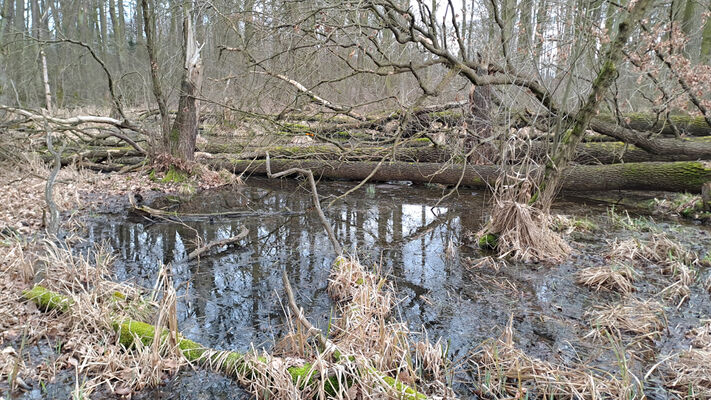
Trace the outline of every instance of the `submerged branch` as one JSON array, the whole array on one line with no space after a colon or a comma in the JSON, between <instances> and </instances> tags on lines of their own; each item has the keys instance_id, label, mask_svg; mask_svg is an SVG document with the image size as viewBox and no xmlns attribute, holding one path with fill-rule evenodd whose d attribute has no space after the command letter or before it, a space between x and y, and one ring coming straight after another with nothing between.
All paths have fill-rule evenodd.
<instances>
[{"instance_id":1,"label":"submerged branch","mask_svg":"<svg viewBox=\"0 0 711 400\"><path fill-rule=\"evenodd\" d=\"M341 255L343 251L342 247L338 241L330 225L325 216L321 207L316 185L312 171L308 169L298 168L291 168L272 174L269 153L266 154L265 172L269 178L277 178L292 175L290 174L298 173L306 176L309 182L312 194L313 203L323 227L327 233L337 255Z\"/></svg>"}]
</instances>

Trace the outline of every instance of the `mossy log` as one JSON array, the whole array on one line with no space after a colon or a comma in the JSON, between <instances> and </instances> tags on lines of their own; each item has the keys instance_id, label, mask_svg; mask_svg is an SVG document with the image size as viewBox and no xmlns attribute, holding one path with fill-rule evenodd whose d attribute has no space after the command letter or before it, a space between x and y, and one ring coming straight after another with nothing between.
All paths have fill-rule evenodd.
<instances>
[{"instance_id":1,"label":"mossy log","mask_svg":"<svg viewBox=\"0 0 711 400\"><path fill-rule=\"evenodd\" d=\"M73 301L70 297L61 295L50 291L41 285L37 285L31 289L22 291L23 297L34 302L39 308L45 311L51 311L56 310L62 312L66 312L73 305Z\"/></svg>"},{"instance_id":2,"label":"mossy log","mask_svg":"<svg viewBox=\"0 0 711 400\"><path fill-rule=\"evenodd\" d=\"M660 133L666 135L674 135L674 130L670 124L662 118L650 113L630 113L622 115L622 119L625 123L626 127L638 131ZM703 116L693 116L685 114L678 114L676 115L670 115L669 121L678 129L680 133L692 136L707 136L711 135L711 128L705 120ZM613 116L609 114L600 114L593 119L608 123L617 123L617 119Z\"/></svg>"},{"instance_id":3,"label":"mossy log","mask_svg":"<svg viewBox=\"0 0 711 400\"><path fill-rule=\"evenodd\" d=\"M230 351L220 351L212 349L182 336L178 333L176 343L177 347L188 361L209 367L232 377L249 377L252 371L249 363L241 353ZM156 333L156 327L148 323L132 320L113 321L113 328L117 332L119 343L128 349L134 347L138 341L145 346L152 346ZM71 298L51 291L42 286L38 285L31 289L23 291L23 298L32 301L45 311L53 311L68 312L73 304ZM397 380L375 370L370 370L366 373L375 375L381 383L398 392L399 397L406 400L426 400L427 396L421 393ZM295 366L287 368L294 384L302 388L316 380L320 377L320 371L308 362L300 366ZM324 386L326 393L333 394L338 392L340 380L330 376ZM170 339L170 331L164 328L160 334L160 340L167 343ZM266 362L267 360L259 358L258 361Z\"/></svg>"},{"instance_id":4,"label":"mossy log","mask_svg":"<svg viewBox=\"0 0 711 400\"><path fill-rule=\"evenodd\" d=\"M685 161L683 162L651 162L602 165L580 165L568 167L563 175L562 189L570 191L639 190L652 190L700 192L703 183L711 181L711 163L700 161ZM494 184L499 175L499 167L492 165L470 165L465 168L461 165L453 164L388 162L380 166L370 179L372 181L410 181L418 183L435 183L453 185L461 181L461 185L478 188L488 188ZM311 169L316 177L332 179L361 180L369 176L376 166L378 162L349 162L318 160L289 160L277 159L271 161L271 168L273 173L293 168ZM266 174L266 163L261 160L213 159L205 161L210 165L231 170L236 173L257 174Z\"/></svg>"},{"instance_id":5,"label":"mossy log","mask_svg":"<svg viewBox=\"0 0 711 400\"><path fill-rule=\"evenodd\" d=\"M711 137L706 138L678 139L659 139L655 141L667 146L670 151L665 154L653 154L633 145L628 145L622 142L589 142L578 145L574 160L577 164L610 164L619 162L688 161L711 159ZM213 150L212 154L230 154L233 158L248 159L265 159L267 150L273 158L300 160L318 159L323 160L358 161L378 161L386 156L390 159L394 149L384 146L362 146L344 151L331 144L319 144L304 146L293 145L285 146L276 146L246 149L226 146L207 146ZM445 146L400 146L395 149L394 161L442 163L452 160L461 160L463 155L455 153ZM548 154L550 144L544 141L531 141L529 153L534 159L541 160Z\"/></svg>"},{"instance_id":6,"label":"mossy log","mask_svg":"<svg viewBox=\"0 0 711 400\"><path fill-rule=\"evenodd\" d=\"M99 147L93 146L85 149L65 149L61 162L62 166L64 166L83 161L97 163L109 160L117 163L117 159L129 157L133 158L138 157L143 158L141 153L131 147ZM41 156L45 162L49 162L53 161L53 156L48 153Z\"/></svg>"}]
</instances>

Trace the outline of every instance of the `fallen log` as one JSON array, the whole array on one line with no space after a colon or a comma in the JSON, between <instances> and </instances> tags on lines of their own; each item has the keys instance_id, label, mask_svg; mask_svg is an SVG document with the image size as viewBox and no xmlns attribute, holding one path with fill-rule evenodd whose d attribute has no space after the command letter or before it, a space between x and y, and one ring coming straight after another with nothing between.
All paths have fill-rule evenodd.
<instances>
[{"instance_id":1,"label":"fallen log","mask_svg":"<svg viewBox=\"0 0 711 400\"><path fill-rule=\"evenodd\" d=\"M659 118L655 115L647 113L630 113L622 115L622 121L626 128L632 129L637 131L657 133L669 136L675 136L674 128L663 118ZM703 116L679 115L670 115L669 120L681 133L691 136L707 136L711 135L711 128L706 121ZM608 123L617 124L617 120L613 115L607 114L601 114L593 118L593 122Z\"/></svg>"},{"instance_id":2,"label":"fallen log","mask_svg":"<svg viewBox=\"0 0 711 400\"><path fill-rule=\"evenodd\" d=\"M711 127L702 116L694 116L686 114L669 115L669 121L650 113L624 113L621 118L624 126L630 129L646 132L658 133L669 136L675 136L673 124L681 134L692 136L711 136ZM455 108L460 108L465 103L450 103L448 107L436 108L419 110L413 114L413 124L424 127L436 122L449 126L460 125L463 121L463 113ZM345 130L372 129L383 130L386 124L399 118L398 112L387 116L376 118L371 118L364 122L336 123L323 126L322 133L341 131ZM599 114L592 120L604 123L617 123L617 118L611 114ZM408 131L415 128L407 128Z\"/></svg>"},{"instance_id":3,"label":"fallen log","mask_svg":"<svg viewBox=\"0 0 711 400\"><path fill-rule=\"evenodd\" d=\"M253 372L249 360L245 359L245 355L237 352L215 350L188 339L178 333L176 346L187 360L236 378L241 379L248 377ZM131 349L139 342L146 346L150 346L156 337L156 327L148 323L132 320L112 321L113 328L117 333L119 342L127 349ZM42 310L49 311L69 312L74 304L73 300L69 297L50 291L43 286L37 285L31 289L23 291L22 296L26 299L33 302ZM400 398L408 400L427 400L427 396L408 386L400 381L375 370L370 370L366 373L375 374L380 379L376 381L388 390L396 392ZM301 366L293 366L286 369L295 385L301 389L322 377L320 368L305 361ZM324 383L326 393L333 395L339 392L339 386L342 382L337 378L328 376ZM168 341L172 333L167 329L163 328L159 333L161 343ZM268 362L264 358L258 357L258 362Z\"/></svg>"},{"instance_id":4,"label":"fallen log","mask_svg":"<svg viewBox=\"0 0 711 400\"><path fill-rule=\"evenodd\" d=\"M680 161L690 161L711 159L711 137L684 139L654 139L654 144L663 148L654 154L636 146L618 142L594 142L582 143L578 146L574 161L579 164L609 164L621 162ZM228 154L237 159L265 159L267 150L272 157L284 159L303 160L315 159L349 161L378 161L387 155L389 159L393 152L392 147L380 146L364 146L343 150L331 144L279 146L250 148L231 148L225 145L217 146L205 146L210 154ZM461 160L464 154L456 154L447 146L398 146L394 152L394 161L408 161L442 163L452 160ZM532 141L529 147L531 157L539 161L546 157L550 144L543 141Z\"/></svg>"},{"instance_id":5,"label":"fallen log","mask_svg":"<svg viewBox=\"0 0 711 400\"><path fill-rule=\"evenodd\" d=\"M123 158L131 157L131 158L143 156L143 154L130 147L93 147L85 150L74 149L76 150L66 149L63 154L69 154L61 158L61 165L64 166L79 162L83 160L86 161L97 163L107 160L111 160L115 162ZM52 155L46 154L41 157L46 162L51 162L53 159Z\"/></svg>"},{"instance_id":6,"label":"fallen log","mask_svg":"<svg viewBox=\"0 0 711 400\"><path fill-rule=\"evenodd\" d=\"M567 168L563 176L563 190L574 191L636 190L653 190L699 192L703 184L711 180L711 163L702 161L683 161L681 162L650 162L603 165L578 165ZM461 181L461 185L477 188L492 187L499 175L499 167L492 165L470 165L465 167L457 164L389 162L382 164L372 177L370 181L410 181L418 183L434 183L454 185ZM372 162L313 160L281 160L271 160L272 172L278 172L293 168L311 169L316 177L360 181L369 176L378 163ZM204 160L209 165L238 173L267 175L266 162L261 160L215 159Z\"/></svg>"}]
</instances>

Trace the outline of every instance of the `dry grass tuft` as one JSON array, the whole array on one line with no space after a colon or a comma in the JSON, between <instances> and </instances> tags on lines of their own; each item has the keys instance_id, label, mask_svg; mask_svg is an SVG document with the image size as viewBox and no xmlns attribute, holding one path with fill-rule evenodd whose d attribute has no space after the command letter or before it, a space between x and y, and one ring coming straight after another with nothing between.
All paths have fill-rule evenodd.
<instances>
[{"instance_id":1,"label":"dry grass tuft","mask_svg":"<svg viewBox=\"0 0 711 400\"><path fill-rule=\"evenodd\" d=\"M711 398L711 321L707 321L705 325L691 330L687 336L692 338L691 347L666 361L662 370L665 385L681 398L701 398L706 399Z\"/></svg>"},{"instance_id":2,"label":"dry grass tuft","mask_svg":"<svg viewBox=\"0 0 711 400\"><path fill-rule=\"evenodd\" d=\"M492 213L486 225L476 236L481 237L490 234L496 235L496 249L501 257L510 256L515 260L527 262L559 262L565 259L571 253L571 248L557 233L550 229L551 219L549 215L540 209L530 205L532 185L528 179L518 183L510 185L499 183L494 193Z\"/></svg>"},{"instance_id":3,"label":"dry grass tuft","mask_svg":"<svg viewBox=\"0 0 711 400\"><path fill-rule=\"evenodd\" d=\"M118 344L112 325L113 320L126 318L148 320L155 314L169 315L174 309L159 310L156 304L144 299L138 289L130 285L111 282L108 273L113 258L104 246L98 246L86 256L76 256L67 243L44 242L35 244L7 243L0 247L0 251L19 255L18 246L25 246L25 258L29 252L36 261L38 275L34 279L47 288L71 297L73 304L71 313L41 312L30 302L24 302L20 297L21 291L30 287L15 268L20 262L5 264L1 275L2 289L0 293L0 318L3 332L0 342L13 349L0 359L2 380L7 378L6 364L11 355L18 354L24 362L13 373L26 381L52 382L60 370L71 369L82 384L75 387L75 394L88 397L101 385L107 384L109 391L122 395L127 395L148 385L158 384L165 376L177 370L185 362L168 349L137 348L129 353ZM61 351L50 360L32 358L17 347L17 343L51 347L60 344ZM14 315L6 319L6 312Z\"/></svg>"},{"instance_id":4,"label":"dry grass tuft","mask_svg":"<svg viewBox=\"0 0 711 400\"><path fill-rule=\"evenodd\" d=\"M472 355L469 360L478 379L478 393L481 398L553 398L558 399L635 398L641 394L641 389L636 378L622 367L619 377L581 364L566 366L552 363L529 356L514 345L512 323L510 322L501 338L485 342Z\"/></svg>"},{"instance_id":5,"label":"dry grass tuft","mask_svg":"<svg viewBox=\"0 0 711 400\"><path fill-rule=\"evenodd\" d=\"M305 382L294 382L286 368L294 366L303 366L303 361L300 362L286 358L277 358L266 352L260 353L252 349L245 357L245 367L244 371L250 371L242 374L239 379L240 382L249 392L254 394L256 398L273 399L300 399L303 391L298 388ZM307 380L309 375L318 375L319 371L313 371L305 376ZM307 391L312 392L314 388L302 388L304 392Z\"/></svg>"},{"instance_id":6,"label":"dry grass tuft","mask_svg":"<svg viewBox=\"0 0 711 400\"><path fill-rule=\"evenodd\" d=\"M661 335L662 330L667 326L667 321L663 306L658 302L650 300L644 301L634 299L630 299L618 304L595 307L594 311L589 312L588 316L594 329L588 336L592 336L597 338L604 337L609 333L618 338L625 334L630 334L635 337L635 341L639 341L643 339L652 339L657 336Z\"/></svg>"},{"instance_id":7,"label":"dry grass tuft","mask_svg":"<svg viewBox=\"0 0 711 400\"><path fill-rule=\"evenodd\" d=\"M585 268L577 273L577 282L585 286L590 287L597 291L602 289L628 294L634 291L635 289L633 284L637 275L634 269L627 263Z\"/></svg>"},{"instance_id":8,"label":"dry grass tuft","mask_svg":"<svg viewBox=\"0 0 711 400\"><path fill-rule=\"evenodd\" d=\"M431 344L426 334L417 342L411 341L414 335L405 324L390 317L395 304L392 287L377 271L369 271L356 260L341 257L334 262L329 281L328 292L337 304L337 317L333 320L330 330L332 342L345 357L341 357L337 365L330 367L333 376L345 382L351 381L342 398L398 398L403 395L390 385L383 385L384 374L418 390L436 397L456 398L449 386L452 378L452 368L440 341ZM357 371L372 371L366 374Z\"/></svg>"},{"instance_id":9,"label":"dry grass tuft","mask_svg":"<svg viewBox=\"0 0 711 400\"><path fill-rule=\"evenodd\" d=\"M698 257L678 243L670 239L665 234L653 234L648 241L641 241L637 239L630 239L620 242L613 242L609 257L613 259L645 266L655 265L659 267L659 273L664 276L670 278L670 284L659 293L664 298L676 301L679 307L684 303L690 294L689 286L693 284L698 276L695 266L699 263Z\"/></svg>"}]
</instances>

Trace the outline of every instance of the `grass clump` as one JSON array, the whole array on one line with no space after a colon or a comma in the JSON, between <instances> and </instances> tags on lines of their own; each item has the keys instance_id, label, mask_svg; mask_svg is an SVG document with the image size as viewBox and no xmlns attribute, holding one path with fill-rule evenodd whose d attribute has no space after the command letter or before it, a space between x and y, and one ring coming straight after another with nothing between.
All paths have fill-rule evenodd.
<instances>
[{"instance_id":1,"label":"grass clump","mask_svg":"<svg viewBox=\"0 0 711 400\"><path fill-rule=\"evenodd\" d=\"M495 238L495 248L500 257L509 256L513 259L525 262L558 262L564 260L571 253L571 248L557 233L550 229L551 219L547 212L530 204L531 200L532 184L527 180L511 185L498 184L493 197L492 211L488 222L477 235L480 245L483 239L485 245L490 246L492 242L491 237Z\"/></svg>"},{"instance_id":2,"label":"grass clump","mask_svg":"<svg viewBox=\"0 0 711 400\"><path fill-rule=\"evenodd\" d=\"M597 291L604 289L609 291L618 292L624 294L629 294L635 290L633 283L634 283L637 274L633 267L625 263L586 268L580 271L577 275L577 282L585 286L592 288Z\"/></svg>"},{"instance_id":3,"label":"grass clump","mask_svg":"<svg viewBox=\"0 0 711 400\"><path fill-rule=\"evenodd\" d=\"M468 359L477 378L476 391L480 398L507 398L524 399L528 398L557 399L636 398L642 394L642 389L635 378L627 371L621 371L619 375L600 371L592 367L578 363L568 366L543 360L530 356L514 345L513 336L512 319L500 338L484 342Z\"/></svg>"},{"instance_id":4,"label":"grass clump","mask_svg":"<svg viewBox=\"0 0 711 400\"><path fill-rule=\"evenodd\" d=\"M585 217L578 217L562 215L554 215L551 220L551 227L554 231L569 234L575 231L589 232L598 230L599 228L597 224L589 218Z\"/></svg>"},{"instance_id":5,"label":"grass clump","mask_svg":"<svg viewBox=\"0 0 711 400\"><path fill-rule=\"evenodd\" d=\"M690 294L690 286L695 282L698 275L697 266L700 262L697 256L663 234L653 234L647 241L632 238L620 242L614 241L608 256L613 260L635 264L647 268L655 268L658 273L666 279L666 286L660 293L663 298L676 301L680 307L686 300Z\"/></svg>"},{"instance_id":6,"label":"grass clump","mask_svg":"<svg viewBox=\"0 0 711 400\"><path fill-rule=\"evenodd\" d=\"M617 213L614 206L607 210L607 215L612 225L616 228L634 232L655 232L657 229L654 220L650 217L640 216L632 218L626 210L622 213Z\"/></svg>"},{"instance_id":7,"label":"grass clump","mask_svg":"<svg viewBox=\"0 0 711 400\"><path fill-rule=\"evenodd\" d=\"M652 300L628 299L621 303L596 307L587 314L594 328L589 335L598 338L605 337L607 333L619 338L624 334L633 335L636 341L658 337L667 325L666 316L662 304Z\"/></svg>"},{"instance_id":8,"label":"grass clump","mask_svg":"<svg viewBox=\"0 0 711 400\"><path fill-rule=\"evenodd\" d=\"M686 336L692 339L690 348L672 356L662 366L664 385L680 398L693 398L706 399L711 398L711 321L706 321L705 325L690 330Z\"/></svg>"}]
</instances>

